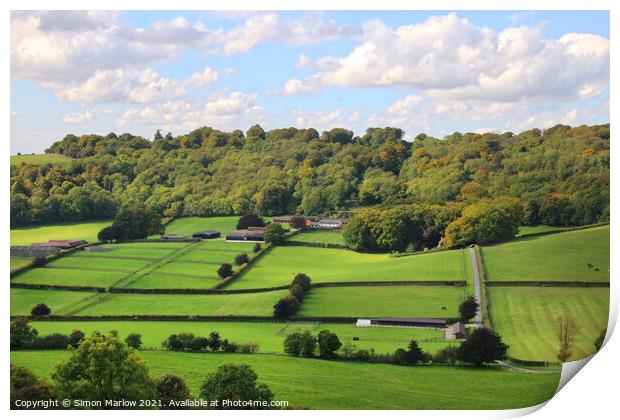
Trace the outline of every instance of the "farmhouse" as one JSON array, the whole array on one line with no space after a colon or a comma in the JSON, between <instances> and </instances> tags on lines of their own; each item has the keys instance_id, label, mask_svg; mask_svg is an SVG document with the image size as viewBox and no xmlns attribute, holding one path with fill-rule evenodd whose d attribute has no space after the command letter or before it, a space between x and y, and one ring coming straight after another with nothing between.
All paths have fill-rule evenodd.
<instances>
[{"instance_id":1,"label":"farmhouse","mask_svg":"<svg viewBox=\"0 0 620 420\"><path fill-rule=\"evenodd\" d=\"M447 326L444 330L444 338L447 340L463 339L466 335L465 325L461 322L457 322Z\"/></svg>"},{"instance_id":2,"label":"farmhouse","mask_svg":"<svg viewBox=\"0 0 620 420\"><path fill-rule=\"evenodd\" d=\"M264 242L264 230L260 231L245 229L247 230L239 230L226 234L226 241L239 241L260 242Z\"/></svg>"},{"instance_id":3,"label":"farmhouse","mask_svg":"<svg viewBox=\"0 0 620 420\"><path fill-rule=\"evenodd\" d=\"M70 249L79 246L87 244L87 241L83 240L50 240L46 243L33 243L32 246L43 246L54 247L64 249Z\"/></svg>"},{"instance_id":4,"label":"farmhouse","mask_svg":"<svg viewBox=\"0 0 620 420\"><path fill-rule=\"evenodd\" d=\"M160 239L166 241L179 241L184 239L184 236L179 234L164 234L163 236L162 234Z\"/></svg>"},{"instance_id":5,"label":"farmhouse","mask_svg":"<svg viewBox=\"0 0 620 420\"><path fill-rule=\"evenodd\" d=\"M205 230L207 231L202 231L193 233L192 237L196 239L213 239L218 238L222 235L219 231L215 230Z\"/></svg>"},{"instance_id":6,"label":"farmhouse","mask_svg":"<svg viewBox=\"0 0 620 420\"><path fill-rule=\"evenodd\" d=\"M342 219L337 219L322 218L310 222L310 227L316 229L325 229L340 230L346 224L346 220Z\"/></svg>"},{"instance_id":7,"label":"farmhouse","mask_svg":"<svg viewBox=\"0 0 620 420\"><path fill-rule=\"evenodd\" d=\"M32 258L45 257L49 255L59 254L60 248L56 247L41 245L33 245L31 246L11 246L10 251L10 256L17 257L25 257Z\"/></svg>"},{"instance_id":8,"label":"farmhouse","mask_svg":"<svg viewBox=\"0 0 620 420\"><path fill-rule=\"evenodd\" d=\"M362 319L358 319L356 323L356 327L399 327L403 328L414 327L437 328L445 328L446 324L446 319L424 318L406 318L384 317L385 318Z\"/></svg>"}]
</instances>

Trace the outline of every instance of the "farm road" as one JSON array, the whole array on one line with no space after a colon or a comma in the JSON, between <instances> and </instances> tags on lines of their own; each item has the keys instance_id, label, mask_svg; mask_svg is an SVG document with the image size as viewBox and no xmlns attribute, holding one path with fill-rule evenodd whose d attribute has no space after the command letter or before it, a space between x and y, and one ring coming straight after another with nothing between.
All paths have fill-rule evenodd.
<instances>
[{"instance_id":1,"label":"farm road","mask_svg":"<svg viewBox=\"0 0 620 420\"><path fill-rule=\"evenodd\" d=\"M475 298L478 305L478 309L476 313L476 323L478 327L482 327L483 325L481 311L481 291L479 273L476 255L473 247L470 247L469 250L472 267L474 279L474 284Z\"/></svg>"}]
</instances>

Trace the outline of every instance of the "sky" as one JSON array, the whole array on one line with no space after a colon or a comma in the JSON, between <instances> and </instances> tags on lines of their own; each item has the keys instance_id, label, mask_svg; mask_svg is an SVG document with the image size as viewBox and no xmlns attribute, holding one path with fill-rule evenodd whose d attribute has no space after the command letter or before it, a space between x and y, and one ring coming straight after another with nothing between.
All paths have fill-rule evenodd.
<instances>
[{"instance_id":1,"label":"sky","mask_svg":"<svg viewBox=\"0 0 620 420\"><path fill-rule=\"evenodd\" d=\"M81 134L133 133L151 139L157 129L178 135L206 125L222 130L245 130L257 122L267 129L286 127L313 127L320 131L343 126L360 135L369 127L397 126L404 130L409 141L422 132L438 137L454 132L518 131L552 126L559 123L571 125L609 123L609 13L604 11L394 11L267 12L150 11L12 11L10 32L11 110L11 154L39 152L68 133Z\"/></svg>"}]
</instances>

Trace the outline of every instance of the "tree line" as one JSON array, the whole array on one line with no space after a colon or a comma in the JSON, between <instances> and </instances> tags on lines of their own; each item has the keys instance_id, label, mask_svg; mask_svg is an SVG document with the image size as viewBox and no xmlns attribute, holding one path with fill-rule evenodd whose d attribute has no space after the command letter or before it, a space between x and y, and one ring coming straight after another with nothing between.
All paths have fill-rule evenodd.
<instances>
[{"instance_id":1,"label":"tree line","mask_svg":"<svg viewBox=\"0 0 620 420\"><path fill-rule=\"evenodd\" d=\"M45 151L73 157L72 161L63 166L23 164L11 167L11 226L113 217L122 206L140 202L164 217L258 214L267 216L285 213L319 215L347 209L354 205L446 205L454 202L464 207L480 200L507 197L517 198L524 204L524 220L529 224L580 225L609 220L609 125L573 127L559 125L544 131L534 129L519 133L453 134L439 140L420 133L412 143L403 140L404 131L397 128L370 128L361 137L339 127L319 134L315 129L284 128L266 131L256 124L244 133L240 130L225 132L206 127L178 136L156 134L152 140L127 134L66 136Z\"/></svg>"}]
</instances>

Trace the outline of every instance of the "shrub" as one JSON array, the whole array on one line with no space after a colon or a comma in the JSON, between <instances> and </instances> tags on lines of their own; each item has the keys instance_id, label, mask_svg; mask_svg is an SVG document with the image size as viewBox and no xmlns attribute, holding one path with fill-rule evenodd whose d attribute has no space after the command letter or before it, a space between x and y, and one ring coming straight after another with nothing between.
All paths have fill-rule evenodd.
<instances>
[{"instance_id":1,"label":"shrub","mask_svg":"<svg viewBox=\"0 0 620 420\"><path fill-rule=\"evenodd\" d=\"M291 216L290 225L293 229L304 230L307 228L306 221L307 219L303 216L296 215L292 217Z\"/></svg>"},{"instance_id":2,"label":"shrub","mask_svg":"<svg viewBox=\"0 0 620 420\"><path fill-rule=\"evenodd\" d=\"M29 348L34 349L48 350L49 349L60 349L64 350L68 347L69 337L65 335L57 333L44 336L36 336L29 347Z\"/></svg>"},{"instance_id":3,"label":"shrub","mask_svg":"<svg viewBox=\"0 0 620 420\"><path fill-rule=\"evenodd\" d=\"M287 336L284 341L284 351L288 354L295 356L300 356L309 357L314 355L317 343L317 340L308 330L303 333L295 332L288 335Z\"/></svg>"},{"instance_id":4,"label":"shrub","mask_svg":"<svg viewBox=\"0 0 620 420\"><path fill-rule=\"evenodd\" d=\"M224 279L231 276L234 273L231 264L227 263L225 263L221 265L217 271L218 274L220 278Z\"/></svg>"},{"instance_id":5,"label":"shrub","mask_svg":"<svg viewBox=\"0 0 620 420\"><path fill-rule=\"evenodd\" d=\"M414 365L418 364L427 363L433 358L427 353L422 351L418 344L416 340L412 340L409 342L408 349L405 355L405 360L406 364L410 365Z\"/></svg>"},{"instance_id":6,"label":"shrub","mask_svg":"<svg viewBox=\"0 0 620 420\"><path fill-rule=\"evenodd\" d=\"M479 306L474 296L469 296L460 304L459 309L460 317L461 321L465 322L469 320L475 316Z\"/></svg>"},{"instance_id":7,"label":"shrub","mask_svg":"<svg viewBox=\"0 0 620 420\"><path fill-rule=\"evenodd\" d=\"M274 312L273 316L278 319L285 318L294 315L298 311L300 304L298 300L293 296L289 294L289 295L277 301L274 307Z\"/></svg>"},{"instance_id":8,"label":"shrub","mask_svg":"<svg viewBox=\"0 0 620 420\"><path fill-rule=\"evenodd\" d=\"M34 307L32 308L31 313L32 316L47 316L51 314L51 309L44 303L39 303Z\"/></svg>"},{"instance_id":9,"label":"shrub","mask_svg":"<svg viewBox=\"0 0 620 420\"><path fill-rule=\"evenodd\" d=\"M110 242L117 241L126 240L128 236L127 233L123 227L116 225L112 225L103 228L98 234L98 240L104 242Z\"/></svg>"},{"instance_id":10,"label":"shrub","mask_svg":"<svg viewBox=\"0 0 620 420\"><path fill-rule=\"evenodd\" d=\"M10 325L10 349L21 348L28 348L38 334L37 330L31 326L28 319L24 317L20 317L11 320Z\"/></svg>"},{"instance_id":11,"label":"shrub","mask_svg":"<svg viewBox=\"0 0 620 420\"><path fill-rule=\"evenodd\" d=\"M320 356L328 358L333 357L336 351L343 345L336 334L331 332L328 330L321 330L318 335L318 342L319 352Z\"/></svg>"},{"instance_id":12,"label":"shrub","mask_svg":"<svg viewBox=\"0 0 620 420\"><path fill-rule=\"evenodd\" d=\"M17 406L17 400L24 401L41 401L50 400L55 397L52 387L45 381L38 378L28 369L22 366L10 364L10 399L11 409L23 409L23 406Z\"/></svg>"},{"instance_id":13,"label":"shrub","mask_svg":"<svg viewBox=\"0 0 620 420\"><path fill-rule=\"evenodd\" d=\"M125 342L128 346L133 348L136 349L140 349L140 348L142 344L141 335L136 333L130 333L125 340Z\"/></svg>"},{"instance_id":14,"label":"shrub","mask_svg":"<svg viewBox=\"0 0 620 420\"><path fill-rule=\"evenodd\" d=\"M255 342L249 342L242 344L239 349L241 353L248 354L252 354L257 352L259 348L259 344Z\"/></svg>"},{"instance_id":15,"label":"shrub","mask_svg":"<svg viewBox=\"0 0 620 420\"><path fill-rule=\"evenodd\" d=\"M264 235L264 240L269 243L276 245L284 242L286 238L286 232L282 226L278 224L271 224L266 227Z\"/></svg>"},{"instance_id":16,"label":"shrub","mask_svg":"<svg viewBox=\"0 0 620 420\"><path fill-rule=\"evenodd\" d=\"M69 336L69 340L68 345L73 347L77 347L81 342L84 339L85 335L84 333L78 330L74 330Z\"/></svg>"},{"instance_id":17,"label":"shrub","mask_svg":"<svg viewBox=\"0 0 620 420\"><path fill-rule=\"evenodd\" d=\"M233 342L229 342L227 339L223 339L221 344L221 348L223 352L228 353L236 353L239 349L239 345Z\"/></svg>"},{"instance_id":18,"label":"shrub","mask_svg":"<svg viewBox=\"0 0 620 420\"><path fill-rule=\"evenodd\" d=\"M255 244L252 251L254 252L252 253L257 253L261 251L262 247L260 243L255 243Z\"/></svg>"},{"instance_id":19,"label":"shrub","mask_svg":"<svg viewBox=\"0 0 620 420\"><path fill-rule=\"evenodd\" d=\"M205 350L209 345L209 339L205 337L194 337L189 345L189 349L186 348L186 350L197 351Z\"/></svg>"},{"instance_id":20,"label":"shrub","mask_svg":"<svg viewBox=\"0 0 620 420\"><path fill-rule=\"evenodd\" d=\"M311 278L307 275L303 273L299 273L297 274L296 274L293 280L292 285L297 285L301 287L304 291L305 292L309 291L311 287Z\"/></svg>"},{"instance_id":21,"label":"shrub","mask_svg":"<svg viewBox=\"0 0 620 420\"><path fill-rule=\"evenodd\" d=\"M180 377L172 374L166 374L156 379L155 383L156 389L156 399L162 401L162 407L159 409L179 409L183 407L168 407L168 403L171 401L184 401L192 398L188 387L184 380Z\"/></svg>"},{"instance_id":22,"label":"shrub","mask_svg":"<svg viewBox=\"0 0 620 420\"><path fill-rule=\"evenodd\" d=\"M244 253L237 255L235 258L235 264L239 266L245 264L249 263L250 260L247 254L248 253Z\"/></svg>"},{"instance_id":23,"label":"shrub","mask_svg":"<svg viewBox=\"0 0 620 420\"><path fill-rule=\"evenodd\" d=\"M180 339L179 339L177 334L171 334L162 344L162 346L166 348L168 350L174 351L178 351L182 350L183 346L183 344Z\"/></svg>"},{"instance_id":24,"label":"shrub","mask_svg":"<svg viewBox=\"0 0 620 420\"><path fill-rule=\"evenodd\" d=\"M208 344L207 345L211 351L215 352L219 350L221 346L222 342L219 332L215 331L214 331L209 334L208 340Z\"/></svg>"},{"instance_id":25,"label":"shrub","mask_svg":"<svg viewBox=\"0 0 620 420\"><path fill-rule=\"evenodd\" d=\"M439 350L436 354L433 360L435 363L452 365L456 364L457 359L458 347L454 346L449 346Z\"/></svg>"}]
</instances>

